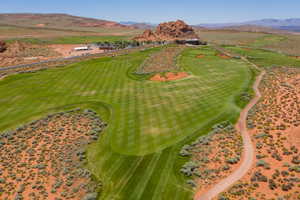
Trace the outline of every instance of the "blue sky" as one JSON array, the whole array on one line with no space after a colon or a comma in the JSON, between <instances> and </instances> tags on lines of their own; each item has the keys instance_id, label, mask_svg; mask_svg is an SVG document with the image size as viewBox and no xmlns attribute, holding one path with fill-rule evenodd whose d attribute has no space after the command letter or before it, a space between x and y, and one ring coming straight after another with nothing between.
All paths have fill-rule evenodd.
<instances>
[{"instance_id":1,"label":"blue sky","mask_svg":"<svg viewBox=\"0 0 300 200\"><path fill-rule=\"evenodd\" d=\"M2 0L0 4L0 13L28 12L41 13L66 13L81 16L92 17L116 21L134 21L158 23L162 21L166 21L178 19L182 19L191 24L226 22L238 22L266 18L300 18L300 0L149 0L145 1L141 0Z\"/></svg>"}]
</instances>

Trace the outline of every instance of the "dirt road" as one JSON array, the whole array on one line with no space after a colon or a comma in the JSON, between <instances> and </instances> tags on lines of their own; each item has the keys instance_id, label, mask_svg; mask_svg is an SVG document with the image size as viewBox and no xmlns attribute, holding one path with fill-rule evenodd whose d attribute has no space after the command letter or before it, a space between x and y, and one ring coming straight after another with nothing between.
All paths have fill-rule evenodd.
<instances>
[{"instance_id":1,"label":"dirt road","mask_svg":"<svg viewBox=\"0 0 300 200\"><path fill-rule=\"evenodd\" d=\"M248 113L253 106L258 102L261 97L261 94L258 88L259 85L265 73L263 70L257 78L253 86L254 92L255 90L255 96L249 103L242 111L240 114L240 117L236 125L236 129L241 133L243 140L243 148L244 150L242 158L242 162L238 169L214 186L204 194L199 194L195 193L194 200L210 200L217 196L217 195L225 190L245 175L251 167L253 163L254 155L254 149L255 149L251 141L251 138L247 130L246 120L247 118Z\"/></svg>"}]
</instances>

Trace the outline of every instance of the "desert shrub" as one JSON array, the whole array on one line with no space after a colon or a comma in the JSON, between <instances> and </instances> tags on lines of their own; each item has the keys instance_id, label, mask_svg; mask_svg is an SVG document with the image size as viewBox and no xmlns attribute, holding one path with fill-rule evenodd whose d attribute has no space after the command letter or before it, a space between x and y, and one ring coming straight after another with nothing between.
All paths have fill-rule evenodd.
<instances>
[{"instance_id":1,"label":"desert shrub","mask_svg":"<svg viewBox=\"0 0 300 200\"><path fill-rule=\"evenodd\" d=\"M272 153L272 158L273 158L279 161L282 161L282 157L276 152Z\"/></svg>"},{"instance_id":2,"label":"desert shrub","mask_svg":"<svg viewBox=\"0 0 300 200\"><path fill-rule=\"evenodd\" d=\"M256 135L255 136L256 139L262 138L265 138L269 136L269 134L265 133L260 133Z\"/></svg>"},{"instance_id":3,"label":"desert shrub","mask_svg":"<svg viewBox=\"0 0 300 200\"><path fill-rule=\"evenodd\" d=\"M198 166L197 163L196 163L192 161L185 163L184 165L180 170L180 172L184 174L186 176L192 176L192 175L194 171Z\"/></svg>"},{"instance_id":4,"label":"desert shrub","mask_svg":"<svg viewBox=\"0 0 300 200\"><path fill-rule=\"evenodd\" d=\"M264 145L260 142L257 142L256 147L257 149L261 149L263 146Z\"/></svg>"},{"instance_id":5,"label":"desert shrub","mask_svg":"<svg viewBox=\"0 0 300 200\"><path fill-rule=\"evenodd\" d=\"M266 169L270 169L270 167L269 163L265 162L267 161L262 160L258 160L256 164L257 167L264 167Z\"/></svg>"},{"instance_id":6,"label":"desert shrub","mask_svg":"<svg viewBox=\"0 0 300 200\"><path fill-rule=\"evenodd\" d=\"M296 171L294 172L300 173L300 166L298 165L297 167L296 165L294 166L289 167L289 171L291 172Z\"/></svg>"},{"instance_id":7,"label":"desert shrub","mask_svg":"<svg viewBox=\"0 0 300 200\"><path fill-rule=\"evenodd\" d=\"M192 180L187 180L187 184L193 187L196 187L197 186L195 182Z\"/></svg>"},{"instance_id":8,"label":"desert shrub","mask_svg":"<svg viewBox=\"0 0 300 200\"><path fill-rule=\"evenodd\" d=\"M256 172L252 175L251 180L253 182L257 181L258 182L267 182L268 180L268 178L262 174L263 173L256 171L258 172Z\"/></svg>"},{"instance_id":9,"label":"desert shrub","mask_svg":"<svg viewBox=\"0 0 300 200\"><path fill-rule=\"evenodd\" d=\"M293 156L292 161L293 164L298 164L296 165L300 164L300 161L299 156Z\"/></svg>"},{"instance_id":10,"label":"desert shrub","mask_svg":"<svg viewBox=\"0 0 300 200\"><path fill-rule=\"evenodd\" d=\"M218 196L218 200L231 200L229 198L224 196L220 196L219 198Z\"/></svg>"},{"instance_id":11,"label":"desert shrub","mask_svg":"<svg viewBox=\"0 0 300 200\"><path fill-rule=\"evenodd\" d=\"M228 165L224 165L224 167L222 168L225 172L226 171L230 169L230 166Z\"/></svg>"},{"instance_id":12,"label":"desert shrub","mask_svg":"<svg viewBox=\"0 0 300 200\"><path fill-rule=\"evenodd\" d=\"M291 151L295 153L295 154L298 153L298 150L296 146L292 146L291 149Z\"/></svg>"},{"instance_id":13,"label":"desert shrub","mask_svg":"<svg viewBox=\"0 0 300 200\"><path fill-rule=\"evenodd\" d=\"M189 152L192 148L192 146L188 145L184 145L181 150L179 154L184 157L189 156L192 154Z\"/></svg>"},{"instance_id":14,"label":"desert shrub","mask_svg":"<svg viewBox=\"0 0 300 200\"><path fill-rule=\"evenodd\" d=\"M289 174L289 172L287 171L281 171L281 175L284 177L288 176Z\"/></svg>"},{"instance_id":15,"label":"desert shrub","mask_svg":"<svg viewBox=\"0 0 300 200\"><path fill-rule=\"evenodd\" d=\"M258 154L256 156L257 159L261 159L267 157L266 155Z\"/></svg>"},{"instance_id":16,"label":"desert shrub","mask_svg":"<svg viewBox=\"0 0 300 200\"><path fill-rule=\"evenodd\" d=\"M272 178L275 179L280 176L280 173L278 169L277 170L276 168L275 173L272 174Z\"/></svg>"},{"instance_id":17,"label":"desert shrub","mask_svg":"<svg viewBox=\"0 0 300 200\"><path fill-rule=\"evenodd\" d=\"M230 188L229 193L236 196L244 195L245 194L245 190L244 188L245 184L239 183L235 185Z\"/></svg>"},{"instance_id":18,"label":"desert shrub","mask_svg":"<svg viewBox=\"0 0 300 200\"><path fill-rule=\"evenodd\" d=\"M277 188L277 186L274 180L273 179L269 179L269 184L268 184L270 189L273 190Z\"/></svg>"},{"instance_id":19,"label":"desert shrub","mask_svg":"<svg viewBox=\"0 0 300 200\"><path fill-rule=\"evenodd\" d=\"M290 183L286 184L282 184L281 189L284 191L290 191L288 190L292 189L293 185Z\"/></svg>"},{"instance_id":20,"label":"desert shrub","mask_svg":"<svg viewBox=\"0 0 300 200\"><path fill-rule=\"evenodd\" d=\"M226 163L231 164L237 164L239 162L240 158L238 157L234 157L236 158L231 158L226 160Z\"/></svg>"}]
</instances>

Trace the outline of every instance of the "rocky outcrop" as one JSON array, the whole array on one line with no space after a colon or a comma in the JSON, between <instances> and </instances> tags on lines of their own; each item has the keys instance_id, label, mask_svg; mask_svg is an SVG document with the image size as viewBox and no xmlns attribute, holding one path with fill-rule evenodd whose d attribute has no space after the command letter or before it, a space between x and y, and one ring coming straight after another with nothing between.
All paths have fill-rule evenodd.
<instances>
[{"instance_id":1,"label":"rocky outcrop","mask_svg":"<svg viewBox=\"0 0 300 200\"><path fill-rule=\"evenodd\" d=\"M143 34L134 38L134 40L141 41L158 41L158 39L155 33L154 34L151 30L147 29L148 30L145 30Z\"/></svg>"},{"instance_id":2,"label":"rocky outcrop","mask_svg":"<svg viewBox=\"0 0 300 200\"><path fill-rule=\"evenodd\" d=\"M185 22L181 20L178 20L174 22L168 22L159 24L154 32L148 29L141 35L134 38L134 40L141 41L171 41L185 39L191 39L198 38L197 34L195 33L193 28L185 23Z\"/></svg>"},{"instance_id":3,"label":"rocky outcrop","mask_svg":"<svg viewBox=\"0 0 300 200\"><path fill-rule=\"evenodd\" d=\"M5 50L6 52L7 47L6 43L4 41L0 41L0 53L4 52Z\"/></svg>"}]
</instances>

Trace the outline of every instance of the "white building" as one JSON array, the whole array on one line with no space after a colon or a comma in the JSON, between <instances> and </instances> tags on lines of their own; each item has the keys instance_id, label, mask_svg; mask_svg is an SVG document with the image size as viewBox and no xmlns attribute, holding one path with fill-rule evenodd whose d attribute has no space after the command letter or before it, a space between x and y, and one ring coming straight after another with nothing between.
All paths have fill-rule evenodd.
<instances>
[{"instance_id":1,"label":"white building","mask_svg":"<svg viewBox=\"0 0 300 200\"><path fill-rule=\"evenodd\" d=\"M86 51L91 49L87 46L83 46L81 47L76 47L75 46L74 51Z\"/></svg>"}]
</instances>

